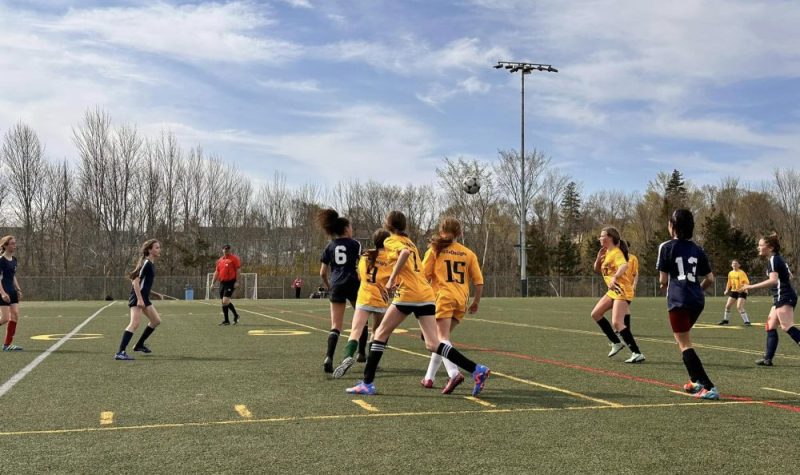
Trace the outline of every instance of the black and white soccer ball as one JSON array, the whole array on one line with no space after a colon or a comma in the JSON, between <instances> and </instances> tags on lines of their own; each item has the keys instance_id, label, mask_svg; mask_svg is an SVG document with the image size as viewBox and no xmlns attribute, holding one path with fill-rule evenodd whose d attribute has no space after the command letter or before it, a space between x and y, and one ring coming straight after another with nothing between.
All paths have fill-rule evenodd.
<instances>
[{"instance_id":1,"label":"black and white soccer ball","mask_svg":"<svg viewBox=\"0 0 800 475\"><path fill-rule=\"evenodd\" d=\"M481 187L481 185L478 178L474 176L469 176L464 179L463 184L463 190L468 194L477 194Z\"/></svg>"}]
</instances>

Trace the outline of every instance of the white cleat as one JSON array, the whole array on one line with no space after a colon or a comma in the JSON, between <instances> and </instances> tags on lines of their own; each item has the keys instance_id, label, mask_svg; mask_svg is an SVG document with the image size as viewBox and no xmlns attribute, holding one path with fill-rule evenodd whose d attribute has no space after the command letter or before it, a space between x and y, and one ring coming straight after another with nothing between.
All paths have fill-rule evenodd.
<instances>
[{"instance_id":1,"label":"white cleat","mask_svg":"<svg viewBox=\"0 0 800 475\"><path fill-rule=\"evenodd\" d=\"M626 347L623 343L612 343L611 345L611 349L608 355L608 357L613 357L623 349Z\"/></svg>"},{"instance_id":2,"label":"white cleat","mask_svg":"<svg viewBox=\"0 0 800 475\"><path fill-rule=\"evenodd\" d=\"M640 363L645 361L645 357L643 354L639 353L632 353L632 354L629 359L628 359L623 362L628 363Z\"/></svg>"}]
</instances>

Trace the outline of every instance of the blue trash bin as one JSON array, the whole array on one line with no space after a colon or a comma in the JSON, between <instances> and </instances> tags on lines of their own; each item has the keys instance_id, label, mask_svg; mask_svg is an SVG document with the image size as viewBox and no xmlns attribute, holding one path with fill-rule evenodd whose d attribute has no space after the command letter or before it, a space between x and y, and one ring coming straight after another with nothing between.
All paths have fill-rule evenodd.
<instances>
[{"instance_id":1,"label":"blue trash bin","mask_svg":"<svg viewBox=\"0 0 800 475\"><path fill-rule=\"evenodd\" d=\"M187 284L185 288L185 300L189 301L193 300L193 288L191 285Z\"/></svg>"}]
</instances>

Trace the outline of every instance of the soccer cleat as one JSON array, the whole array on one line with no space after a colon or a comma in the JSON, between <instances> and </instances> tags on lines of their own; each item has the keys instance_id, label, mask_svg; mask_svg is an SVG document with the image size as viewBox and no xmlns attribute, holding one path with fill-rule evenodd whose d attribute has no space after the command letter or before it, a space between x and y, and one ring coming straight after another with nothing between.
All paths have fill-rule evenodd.
<instances>
[{"instance_id":1,"label":"soccer cleat","mask_svg":"<svg viewBox=\"0 0 800 475\"><path fill-rule=\"evenodd\" d=\"M8 344L10 345L3 345L2 351L21 351L24 349L23 348L13 344Z\"/></svg>"},{"instance_id":2,"label":"soccer cleat","mask_svg":"<svg viewBox=\"0 0 800 475\"><path fill-rule=\"evenodd\" d=\"M729 321L724 319L717 323L717 325L728 325L729 323Z\"/></svg>"},{"instance_id":3,"label":"soccer cleat","mask_svg":"<svg viewBox=\"0 0 800 475\"><path fill-rule=\"evenodd\" d=\"M693 396L698 399L713 400L719 400L720 396L715 386L710 389L703 388Z\"/></svg>"},{"instance_id":4,"label":"soccer cleat","mask_svg":"<svg viewBox=\"0 0 800 475\"><path fill-rule=\"evenodd\" d=\"M645 357L643 354L639 353L632 353L629 359L628 359L623 362L628 363L634 364L636 363L640 363L645 361Z\"/></svg>"},{"instance_id":5,"label":"soccer cleat","mask_svg":"<svg viewBox=\"0 0 800 475\"><path fill-rule=\"evenodd\" d=\"M752 327L751 322L747 321L749 322L744 322L743 326L744 325L746 327L751 327L751 325Z\"/></svg>"},{"instance_id":6,"label":"soccer cleat","mask_svg":"<svg viewBox=\"0 0 800 475\"><path fill-rule=\"evenodd\" d=\"M623 349L626 348L624 344L620 342L621 343L612 343L611 345L611 349L608 355L608 357L612 357L618 353Z\"/></svg>"},{"instance_id":7,"label":"soccer cleat","mask_svg":"<svg viewBox=\"0 0 800 475\"><path fill-rule=\"evenodd\" d=\"M128 355L125 351L122 351L115 354L115 360L127 361L131 361L135 359L134 358Z\"/></svg>"},{"instance_id":8,"label":"soccer cleat","mask_svg":"<svg viewBox=\"0 0 800 475\"><path fill-rule=\"evenodd\" d=\"M367 361L367 357L365 353L359 353L357 357L356 362L363 363Z\"/></svg>"},{"instance_id":9,"label":"soccer cleat","mask_svg":"<svg viewBox=\"0 0 800 475\"><path fill-rule=\"evenodd\" d=\"M239 316L238 314L234 315L233 324L233 325L237 325L239 321Z\"/></svg>"},{"instance_id":10,"label":"soccer cleat","mask_svg":"<svg viewBox=\"0 0 800 475\"><path fill-rule=\"evenodd\" d=\"M230 324L230 322L226 320L219 323L218 326L229 326Z\"/></svg>"},{"instance_id":11,"label":"soccer cleat","mask_svg":"<svg viewBox=\"0 0 800 475\"><path fill-rule=\"evenodd\" d=\"M434 387L434 383L433 380L429 379L422 379L420 382L421 386L425 388L430 389Z\"/></svg>"},{"instance_id":12,"label":"soccer cleat","mask_svg":"<svg viewBox=\"0 0 800 475\"><path fill-rule=\"evenodd\" d=\"M699 391L703 389L702 385L698 383L689 381L683 387L684 391L690 394L695 394L699 392Z\"/></svg>"},{"instance_id":13,"label":"soccer cleat","mask_svg":"<svg viewBox=\"0 0 800 475\"><path fill-rule=\"evenodd\" d=\"M757 361L756 359L755 364L759 366L773 366L772 360L767 358L763 358L758 360Z\"/></svg>"},{"instance_id":14,"label":"soccer cleat","mask_svg":"<svg viewBox=\"0 0 800 475\"><path fill-rule=\"evenodd\" d=\"M333 371L333 378L338 379L345 375L348 370L352 367L355 361L353 357L346 357Z\"/></svg>"},{"instance_id":15,"label":"soccer cleat","mask_svg":"<svg viewBox=\"0 0 800 475\"><path fill-rule=\"evenodd\" d=\"M152 349L151 351L147 346L143 345L142 346L138 346L134 347L134 352L141 352L147 354L152 353Z\"/></svg>"},{"instance_id":16,"label":"soccer cleat","mask_svg":"<svg viewBox=\"0 0 800 475\"><path fill-rule=\"evenodd\" d=\"M478 364L475 370L472 375L475 385L472 392L472 396L478 396L483 389L486 382L491 373L490 369L488 367Z\"/></svg>"},{"instance_id":17,"label":"soccer cleat","mask_svg":"<svg viewBox=\"0 0 800 475\"><path fill-rule=\"evenodd\" d=\"M368 384L363 382L364 381L359 381L355 386L346 389L346 393L351 394L372 395L376 395L376 389L373 382Z\"/></svg>"},{"instance_id":18,"label":"soccer cleat","mask_svg":"<svg viewBox=\"0 0 800 475\"><path fill-rule=\"evenodd\" d=\"M465 379L463 375L459 373L454 378L450 378L445 386L442 391L442 394L451 394Z\"/></svg>"},{"instance_id":19,"label":"soccer cleat","mask_svg":"<svg viewBox=\"0 0 800 475\"><path fill-rule=\"evenodd\" d=\"M333 363L331 358L327 356L324 360L323 365L323 369L325 373L333 373L334 369L333 368Z\"/></svg>"}]
</instances>

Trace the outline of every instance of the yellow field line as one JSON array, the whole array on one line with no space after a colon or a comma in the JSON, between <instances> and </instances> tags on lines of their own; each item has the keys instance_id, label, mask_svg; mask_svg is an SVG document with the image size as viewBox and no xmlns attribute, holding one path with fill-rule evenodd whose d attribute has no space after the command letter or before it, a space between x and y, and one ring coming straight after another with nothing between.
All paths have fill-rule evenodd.
<instances>
[{"instance_id":1,"label":"yellow field line","mask_svg":"<svg viewBox=\"0 0 800 475\"><path fill-rule=\"evenodd\" d=\"M494 408L498 407L496 405L484 400L482 400L472 396L464 396L464 399L471 401L486 407Z\"/></svg>"},{"instance_id":2,"label":"yellow field line","mask_svg":"<svg viewBox=\"0 0 800 475\"><path fill-rule=\"evenodd\" d=\"M520 378L496 371L492 371L492 375L501 377L509 380L528 385L534 386L572 396L578 398L614 407L620 405L613 402L589 396L584 394L537 382ZM294 322L265 314L246 309L241 309L242 311L268 318L314 330L318 332L328 333L328 330L321 329L311 326ZM424 354L395 346L391 346L390 349L415 356L421 357L426 359L430 358L429 354Z\"/></svg>"},{"instance_id":3,"label":"yellow field line","mask_svg":"<svg viewBox=\"0 0 800 475\"><path fill-rule=\"evenodd\" d=\"M593 331L565 328L547 326L503 321L499 320L489 320L477 318L471 316L468 320L485 323L543 330L596 336L604 336L602 333ZM693 342L694 347L701 348L752 355L763 355L763 350L751 350L727 347L715 345L701 344ZM636 336L637 341L644 341L664 344L675 345L675 341L671 340ZM800 356L784 354L778 354L783 358L787 359L800 360Z\"/></svg>"},{"instance_id":4,"label":"yellow field line","mask_svg":"<svg viewBox=\"0 0 800 475\"><path fill-rule=\"evenodd\" d=\"M352 402L367 411L375 413L380 412L379 409L363 400L360 399L352 400Z\"/></svg>"},{"instance_id":5,"label":"yellow field line","mask_svg":"<svg viewBox=\"0 0 800 475\"><path fill-rule=\"evenodd\" d=\"M247 407L246 405L235 405L234 408L237 413L243 418L248 419L252 419L253 416L251 412Z\"/></svg>"},{"instance_id":6,"label":"yellow field line","mask_svg":"<svg viewBox=\"0 0 800 475\"><path fill-rule=\"evenodd\" d=\"M114 413L110 411L104 411L100 413L100 425L109 425L113 424L114 420L113 421Z\"/></svg>"},{"instance_id":7,"label":"yellow field line","mask_svg":"<svg viewBox=\"0 0 800 475\"><path fill-rule=\"evenodd\" d=\"M16 431L0 432L0 437L32 435L48 435L113 431L124 431L154 429L165 429L191 427L204 427L234 425L256 423L298 422L305 421L330 421L367 418L423 417L463 415L527 413L573 411L670 408L677 407L709 407L735 405L755 405L762 404L767 401L722 401L716 402L707 401L703 402L672 403L604 406L584 406L557 408L518 408L473 410L387 413L351 414L306 416L290 416L259 419L243 419L216 421L153 424L129 426L96 427L64 429Z\"/></svg>"},{"instance_id":8,"label":"yellow field line","mask_svg":"<svg viewBox=\"0 0 800 475\"><path fill-rule=\"evenodd\" d=\"M771 391L787 394L791 395L800 396L800 393L783 390L779 389L766 387L762 387L761 389Z\"/></svg>"}]
</instances>

